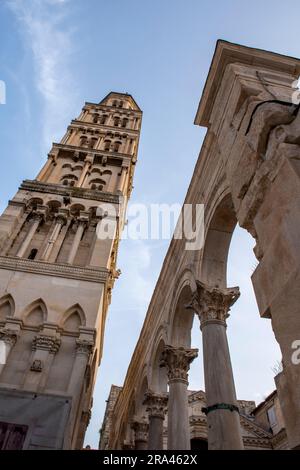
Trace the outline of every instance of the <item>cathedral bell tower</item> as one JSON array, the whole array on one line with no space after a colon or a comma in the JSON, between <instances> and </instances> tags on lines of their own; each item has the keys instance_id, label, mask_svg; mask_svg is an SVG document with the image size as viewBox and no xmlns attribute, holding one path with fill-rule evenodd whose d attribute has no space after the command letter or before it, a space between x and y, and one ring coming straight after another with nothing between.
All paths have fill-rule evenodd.
<instances>
[{"instance_id":1,"label":"cathedral bell tower","mask_svg":"<svg viewBox=\"0 0 300 470\"><path fill-rule=\"evenodd\" d=\"M126 205L131 192L141 125L142 113L131 95L111 92L98 104L86 103L79 117L72 121L60 143L54 143L44 166L35 180L25 180L0 219L0 347L0 449L72 449L81 448L91 412L93 389L102 352L105 321L114 282L119 274L116 265L119 238L123 228ZM113 236L105 239L98 236L99 228L109 221Z\"/></svg>"}]
</instances>

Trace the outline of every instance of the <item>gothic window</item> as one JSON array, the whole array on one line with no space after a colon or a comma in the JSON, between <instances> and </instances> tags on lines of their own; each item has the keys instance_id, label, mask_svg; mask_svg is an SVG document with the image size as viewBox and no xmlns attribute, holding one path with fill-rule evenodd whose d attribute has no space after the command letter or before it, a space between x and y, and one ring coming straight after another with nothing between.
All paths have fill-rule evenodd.
<instances>
[{"instance_id":1,"label":"gothic window","mask_svg":"<svg viewBox=\"0 0 300 470\"><path fill-rule=\"evenodd\" d=\"M39 251L35 248L33 248L33 250L32 248L28 257L28 259L33 260L35 259L38 252Z\"/></svg>"}]
</instances>

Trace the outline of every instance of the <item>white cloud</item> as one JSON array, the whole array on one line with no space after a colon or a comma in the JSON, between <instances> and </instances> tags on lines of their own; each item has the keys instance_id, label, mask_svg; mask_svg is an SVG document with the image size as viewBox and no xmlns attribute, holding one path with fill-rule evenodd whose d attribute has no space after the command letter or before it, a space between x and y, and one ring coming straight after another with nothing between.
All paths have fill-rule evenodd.
<instances>
[{"instance_id":1,"label":"white cloud","mask_svg":"<svg viewBox=\"0 0 300 470\"><path fill-rule=\"evenodd\" d=\"M74 108L75 94L70 71L68 67L68 61L71 57L72 49L71 32L63 22L66 18L67 10L63 7L69 0L14 0L7 0L7 4L15 15L20 25L20 31L25 43L32 50L34 65L34 78L37 88L44 100L43 133L43 143L49 148L52 141L61 137L66 126L65 118Z\"/></svg>"}]
</instances>

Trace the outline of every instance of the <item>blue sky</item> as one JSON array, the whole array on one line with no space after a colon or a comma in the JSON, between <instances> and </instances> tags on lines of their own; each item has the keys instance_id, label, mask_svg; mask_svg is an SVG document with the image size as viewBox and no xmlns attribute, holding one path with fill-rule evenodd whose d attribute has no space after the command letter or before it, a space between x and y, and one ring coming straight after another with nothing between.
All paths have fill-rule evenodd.
<instances>
[{"instance_id":1,"label":"blue sky","mask_svg":"<svg viewBox=\"0 0 300 470\"><path fill-rule=\"evenodd\" d=\"M300 7L298 0L278 1L202 0L2 0L0 22L0 79L5 81L7 89L7 104L0 106L0 145L2 169L0 176L0 207L1 211L13 195L22 179L34 177L44 162L52 142L61 138L70 120L78 115L85 101L99 101L111 90L131 93L145 112L132 202L157 203L182 203L197 158L205 130L192 125L217 38L300 57L299 28ZM127 240L121 243L118 265L123 272L115 287L107 323L104 354L94 398L93 416L88 432L86 442L96 447L105 404L111 383L121 385L168 245L168 241L136 242ZM235 231L230 251L228 272L230 285L241 285L242 297L232 311L228 331L238 397L259 401L274 388L272 367L281 356L273 336L269 320L260 320L249 278L255 264L251 238L242 230ZM191 389L203 387L201 354L191 369ZM196 325L193 331L194 346L201 347L200 331Z\"/></svg>"}]
</instances>

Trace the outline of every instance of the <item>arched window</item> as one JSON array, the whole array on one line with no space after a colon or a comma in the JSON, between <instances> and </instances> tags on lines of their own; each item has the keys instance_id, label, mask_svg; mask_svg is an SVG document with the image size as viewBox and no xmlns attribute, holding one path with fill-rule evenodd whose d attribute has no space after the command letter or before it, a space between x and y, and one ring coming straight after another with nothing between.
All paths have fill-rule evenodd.
<instances>
[{"instance_id":1,"label":"arched window","mask_svg":"<svg viewBox=\"0 0 300 470\"><path fill-rule=\"evenodd\" d=\"M33 249L32 248L28 257L29 260L33 260L35 259L38 252L38 249L34 248Z\"/></svg>"},{"instance_id":2,"label":"arched window","mask_svg":"<svg viewBox=\"0 0 300 470\"><path fill-rule=\"evenodd\" d=\"M119 103L119 107L122 108L123 108L123 103L124 105L123 101L120 101Z\"/></svg>"},{"instance_id":3,"label":"arched window","mask_svg":"<svg viewBox=\"0 0 300 470\"><path fill-rule=\"evenodd\" d=\"M119 152L121 146L121 142L119 141L115 141L117 142L114 142L113 150L116 152Z\"/></svg>"},{"instance_id":4,"label":"arched window","mask_svg":"<svg viewBox=\"0 0 300 470\"><path fill-rule=\"evenodd\" d=\"M100 124L104 125L106 121L107 116L106 115L102 115L100 120Z\"/></svg>"},{"instance_id":5,"label":"arched window","mask_svg":"<svg viewBox=\"0 0 300 470\"><path fill-rule=\"evenodd\" d=\"M104 143L104 149L105 151L109 151L110 150L111 140L105 140Z\"/></svg>"},{"instance_id":6,"label":"arched window","mask_svg":"<svg viewBox=\"0 0 300 470\"><path fill-rule=\"evenodd\" d=\"M120 118L119 117L115 117L114 120L114 126L118 127L120 122Z\"/></svg>"},{"instance_id":7,"label":"arched window","mask_svg":"<svg viewBox=\"0 0 300 470\"><path fill-rule=\"evenodd\" d=\"M123 118L122 123L122 127L125 128L127 127L128 122L128 118Z\"/></svg>"},{"instance_id":8,"label":"arched window","mask_svg":"<svg viewBox=\"0 0 300 470\"><path fill-rule=\"evenodd\" d=\"M100 115L99 117L99 114L95 113L97 114L94 114L93 121L93 123L98 123Z\"/></svg>"},{"instance_id":9,"label":"arched window","mask_svg":"<svg viewBox=\"0 0 300 470\"><path fill-rule=\"evenodd\" d=\"M112 104L112 106L116 107L117 105L117 100L114 100Z\"/></svg>"}]
</instances>

